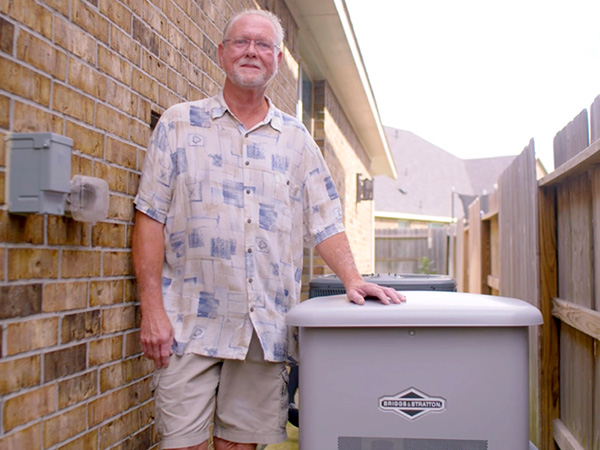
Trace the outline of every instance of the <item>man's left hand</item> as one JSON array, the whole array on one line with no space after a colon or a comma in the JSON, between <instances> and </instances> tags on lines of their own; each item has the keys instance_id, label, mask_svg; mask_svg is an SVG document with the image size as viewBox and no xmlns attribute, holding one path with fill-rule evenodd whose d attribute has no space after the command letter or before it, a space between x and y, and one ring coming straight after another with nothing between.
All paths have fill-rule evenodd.
<instances>
[{"instance_id":1,"label":"man's left hand","mask_svg":"<svg viewBox=\"0 0 600 450\"><path fill-rule=\"evenodd\" d=\"M365 304L365 297L377 297L383 304L387 305L391 303L395 304L399 304L406 301L406 297L392 288L382 286L362 280L354 283L347 287L346 291L348 299L353 302L360 305Z\"/></svg>"}]
</instances>

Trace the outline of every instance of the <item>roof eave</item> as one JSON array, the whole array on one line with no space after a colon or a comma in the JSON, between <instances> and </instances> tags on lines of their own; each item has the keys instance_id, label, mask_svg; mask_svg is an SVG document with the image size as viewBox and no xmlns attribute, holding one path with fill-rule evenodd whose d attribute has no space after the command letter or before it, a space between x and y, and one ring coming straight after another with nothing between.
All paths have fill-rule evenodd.
<instances>
[{"instance_id":1,"label":"roof eave","mask_svg":"<svg viewBox=\"0 0 600 450\"><path fill-rule=\"evenodd\" d=\"M370 84L346 8L344 0L285 0L299 28L299 48L303 61L311 75L318 79L324 79L328 82L371 162L371 175L386 175L396 179L397 172L384 131Z\"/></svg>"}]
</instances>

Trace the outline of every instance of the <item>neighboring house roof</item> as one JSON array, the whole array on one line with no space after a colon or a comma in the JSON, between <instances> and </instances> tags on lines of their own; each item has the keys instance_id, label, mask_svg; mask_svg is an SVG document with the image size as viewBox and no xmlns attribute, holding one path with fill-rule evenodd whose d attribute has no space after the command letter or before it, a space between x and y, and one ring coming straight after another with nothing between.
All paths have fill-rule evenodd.
<instances>
[{"instance_id":1,"label":"neighboring house roof","mask_svg":"<svg viewBox=\"0 0 600 450\"><path fill-rule=\"evenodd\" d=\"M284 0L299 28L298 42L303 61L310 75L317 80L327 80L364 149L371 161L371 175L381 175L396 176L395 167L385 135L371 87L344 2L340 0Z\"/></svg>"},{"instance_id":2,"label":"neighboring house roof","mask_svg":"<svg viewBox=\"0 0 600 450\"><path fill-rule=\"evenodd\" d=\"M479 195L493 192L499 176L517 156L511 156L463 160L408 131L385 127L385 130L398 174L397 179L381 176L375 177L374 190L375 216L400 218L404 215L407 219L425 216L422 220L431 221L436 218L440 221L447 221L452 217L463 217L462 204L457 194L454 200L454 213L452 209L452 201L453 193L467 195Z\"/></svg>"}]
</instances>

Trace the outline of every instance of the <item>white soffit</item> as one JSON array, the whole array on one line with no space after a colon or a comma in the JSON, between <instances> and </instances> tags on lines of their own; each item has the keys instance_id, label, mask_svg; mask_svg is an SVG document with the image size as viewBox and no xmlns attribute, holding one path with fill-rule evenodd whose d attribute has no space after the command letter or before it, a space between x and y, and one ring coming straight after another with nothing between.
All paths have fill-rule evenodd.
<instances>
[{"instance_id":1,"label":"white soffit","mask_svg":"<svg viewBox=\"0 0 600 450\"><path fill-rule=\"evenodd\" d=\"M371 161L372 175L387 175L396 179L397 172L381 122L373 94L351 24L343 0L285 0L299 28L299 50L303 61L312 77L317 80L325 79L335 94L352 126Z\"/></svg>"}]
</instances>

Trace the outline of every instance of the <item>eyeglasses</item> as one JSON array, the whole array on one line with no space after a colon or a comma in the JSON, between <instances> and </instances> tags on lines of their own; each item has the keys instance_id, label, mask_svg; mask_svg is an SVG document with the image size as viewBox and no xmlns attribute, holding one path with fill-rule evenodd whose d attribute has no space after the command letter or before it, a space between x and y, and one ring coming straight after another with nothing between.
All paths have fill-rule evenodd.
<instances>
[{"instance_id":1,"label":"eyeglasses","mask_svg":"<svg viewBox=\"0 0 600 450\"><path fill-rule=\"evenodd\" d=\"M279 46L263 41L250 39L240 38L235 39L227 39L222 42L225 44L230 42L233 47L237 50L242 51L247 49L251 43L254 43L254 46L257 51L264 54L270 54L274 53L275 48L279 48Z\"/></svg>"}]
</instances>

